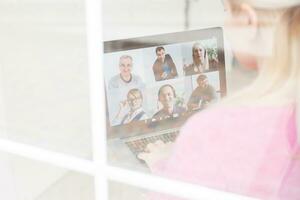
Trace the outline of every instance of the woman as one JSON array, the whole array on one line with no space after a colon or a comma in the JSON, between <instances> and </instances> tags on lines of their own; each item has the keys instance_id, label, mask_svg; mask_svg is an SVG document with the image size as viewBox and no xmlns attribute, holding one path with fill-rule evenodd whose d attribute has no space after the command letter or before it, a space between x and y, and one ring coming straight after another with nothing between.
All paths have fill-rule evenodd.
<instances>
[{"instance_id":1,"label":"woman","mask_svg":"<svg viewBox=\"0 0 300 200\"><path fill-rule=\"evenodd\" d=\"M155 149L165 147L162 143L156 143L148 146L150 153L138 155L146 161L154 173L161 175L210 187L251 196L262 199L282 199L295 200L300 198L300 159L298 110L300 104L298 95L300 84L300 59L299 55L300 49L300 6L296 6L286 10L286 7L300 4L300 0L232 0L227 2L230 13L226 26L237 58L243 65L250 67L257 67L261 73L254 84L242 92L226 99L219 105L193 116L182 129L179 137L173 147L171 155L165 160L158 162L159 154L151 153ZM279 25L274 46L266 39L271 38L273 26L284 12ZM156 195L155 199L167 199L169 198ZM270 54L273 54L267 63L266 57ZM272 11L272 6L277 8Z\"/></svg>"},{"instance_id":2,"label":"woman","mask_svg":"<svg viewBox=\"0 0 300 200\"><path fill-rule=\"evenodd\" d=\"M120 121L119 124L125 124L129 123L133 121L145 120L147 117L146 113L145 112L142 107L143 101L143 97L142 92L138 89L135 88L130 90L129 91L127 95L127 99L125 102L121 102L120 104L120 108L115 120L119 120ZM128 113L124 115L124 109L125 111L127 106L129 108L129 112Z\"/></svg>"},{"instance_id":3,"label":"woman","mask_svg":"<svg viewBox=\"0 0 300 200\"><path fill-rule=\"evenodd\" d=\"M209 70L209 64L207 52L205 48L199 43L195 43L192 48L192 51L193 63L190 64L186 66L184 66L184 72L186 76L188 76L201 73Z\"/></svg>"}]
</instances>

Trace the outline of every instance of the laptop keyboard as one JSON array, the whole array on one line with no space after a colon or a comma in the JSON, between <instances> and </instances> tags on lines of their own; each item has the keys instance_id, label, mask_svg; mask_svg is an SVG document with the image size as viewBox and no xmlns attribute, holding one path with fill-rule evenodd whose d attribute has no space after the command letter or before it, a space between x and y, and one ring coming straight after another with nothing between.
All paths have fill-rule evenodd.
<instances>
[{"instance_id":1,"label":"laptop keyboard","mask_svg":"<svg viewBox=\"0 0 300 200\"><path fill-rule=\"evenodd\" d=\"M179 130L175 130L177 131L169 132L164 134L152 136L147 137L143 138L140 138L136 140L131 140L124 143L129 147L129 148L136 156L140 153L145 152L145 150L147 146L149 143L153 143L159 140L163 141L165 143L170 142L174 142L179 133Z\"/></svg>"}]
</instances>

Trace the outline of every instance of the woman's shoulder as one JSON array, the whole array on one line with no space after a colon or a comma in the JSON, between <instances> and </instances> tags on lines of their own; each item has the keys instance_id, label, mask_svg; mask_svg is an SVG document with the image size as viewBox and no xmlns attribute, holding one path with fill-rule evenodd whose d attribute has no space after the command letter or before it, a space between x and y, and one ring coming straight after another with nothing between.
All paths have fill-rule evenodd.
<instances>
[{"instance_id":1,"label":"woman's shoulder","mask_svg":"<svg viewBox=\"0 0 300 200\"><path fill-rule=\"evenodd\" d=\"M217 104L205 110L194 115L191 119L192 120L196 120L200 118L204 118L208 119L212 117L215 119L217 118L228 117L239 117L237 118L243 117L247 118L255 114L256 118L265 117L266 115L270 115L275 117L286 113L287 114L295 110L295 105L293 104L278 105L274 106L274 105L270 106L256 105L236 105L238 106L230 105L224 105L220 104L220 105Z\"/></svg>"},{"instance_id":2,"label":"woman's shoulder","mask_svg":"<svg viewBox=\"0 0 300 200\"><path fill-rule=\"evenodd\" d=\"M220 189L230 188L240 192L237 185L246 188L256 173L255 169L265 163L262 159L269 150L274 151L273 147L278 147L276 155L281 155L281 152L292 147L291 141L295 141L294 120L294 105L288 105L280 107L249 107L239 107L219 106L203 111L191 117L182 129L173 149L172 154L162 167L158 165L156 173ZM249 179L239 180L242 175L249 177ZM282 165L278 163L279 169Z\"/></svg>"},{"instance_id":3,"label":"woman's shoulder","mask_svg":"<svg viewBox=\"0 0 300 200\"><path fill-rule=\"evenodd\" d=\"M267 127L275 127L284 126L285 122L295 118L294 117L295 106L292 104L286 104L288 105L276 106L232 106L218 105L210 108L206 110L200 112L192 116L187 122L182 129L182 132L187 132L190 134L196 134L194 130L212 132L216 131L221 132L230 131L235 132L235 130L239 131L247 129L250 130L263 130Z\"/></svg>"},{"instance_id":4,"label":"woman's shoulder","mask_svg":"<svg viewBox=\"0 0 300 200\"><path fill-rule=\"evenodd\" d=\"M194 65L195 64L192 63L188 64L185 68L184 66L184 71L187 71L185 72L193 70L194 66Z\"/></svg>"}]
</instances>

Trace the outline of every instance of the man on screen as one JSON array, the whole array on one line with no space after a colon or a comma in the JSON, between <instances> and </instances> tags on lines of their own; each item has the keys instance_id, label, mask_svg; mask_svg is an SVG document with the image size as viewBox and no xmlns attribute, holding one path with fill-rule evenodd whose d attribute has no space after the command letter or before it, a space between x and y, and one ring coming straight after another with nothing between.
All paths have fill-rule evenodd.
<instances>
[{"instance_id":1,"label":"man on screen","mask_svg":"<svg viewBox=\"0 0 300 200\"><path fill-rule=\"evenodd\" d=\"M215 91L214 87L209 84L207 76L204 74L200 74L197 79L197 82L198 86L192 93L188 102L188 109L191 110L202 109L206 107L211 103L215 101L216 101L217 97L216 91Z\"/></svg>"},{"instance_id":2,"label":"man on screen","mask_svg":"<svg viewBox=\"0 0 300 200\"><path fill-rule=\"evenodd\" d=\"M161 103L162 107L158 112L154 114L152 118L155 120L160 120L178 116L186 111L187 110L183 107L179 106L175 104L176 97L176 93L174 87L168 84L161 86L158 92L158 101Z\"/></svg>"},{"instance_id":3,"label":"man on screen","mask_svg":"<svg viewBox=\"0 0 300 200\"><path fill-rule=\"evenodd\" d=\"M134 88L142 88L144 84L143 83L142 79L139 76L132 74L133 62L133 60L131 56L127 55L124 55L120 57L119 62L119 71L121 72L110 79L108 87L110 89L123 89L127 90L125 92L127 93L129 89Z\"/></svg>"},{"instance_id":4,"label":"man on screen","mask_svg":"<svg viewBox=\"0 0 300 200\"><path fill-rule=\"evenodd\" d=\"M160 81L165 80L172 79L178 76L176 67L173 61L171 56L169 54L165 54L165 50L164 47L157 47L155 51L156 53L157 58L154 63L153 66L153 71L155 78L156 81Z\"/></svg>"}]
</instances>

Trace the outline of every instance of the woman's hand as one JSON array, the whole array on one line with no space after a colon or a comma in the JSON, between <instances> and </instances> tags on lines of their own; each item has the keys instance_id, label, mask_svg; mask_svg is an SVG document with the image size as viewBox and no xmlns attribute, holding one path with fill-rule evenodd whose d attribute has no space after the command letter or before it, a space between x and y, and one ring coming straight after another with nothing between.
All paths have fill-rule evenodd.
<instances>
[{"instance_id":1,"label":"woman's hand","mask_svg":"<svg viewBox=\"0 0 300 200\"><path fill-rule=\"evenodd\" d=\"M123 100L125 101L120 101L119 104L119 109L115 117L115 120L119 119L124 115L124 111L126 108L127 106L128 108L128 104L127 100Z\"/></svg>"},{"instance_id":2,"label":"woman's hand","mask_svg":"<svg viewBox=\"0 0 300 200\"><path fill-rule=\"evenodd\" d=\"M167 159L170 156L173 144L173 142L171 142L165 143L160 140L159 140L154 143L149 143L146 148L145 153L142 153L138 154L138 158L144 160L150 169L152 169L156 162Z\"/></svg>"}]
</instances>

